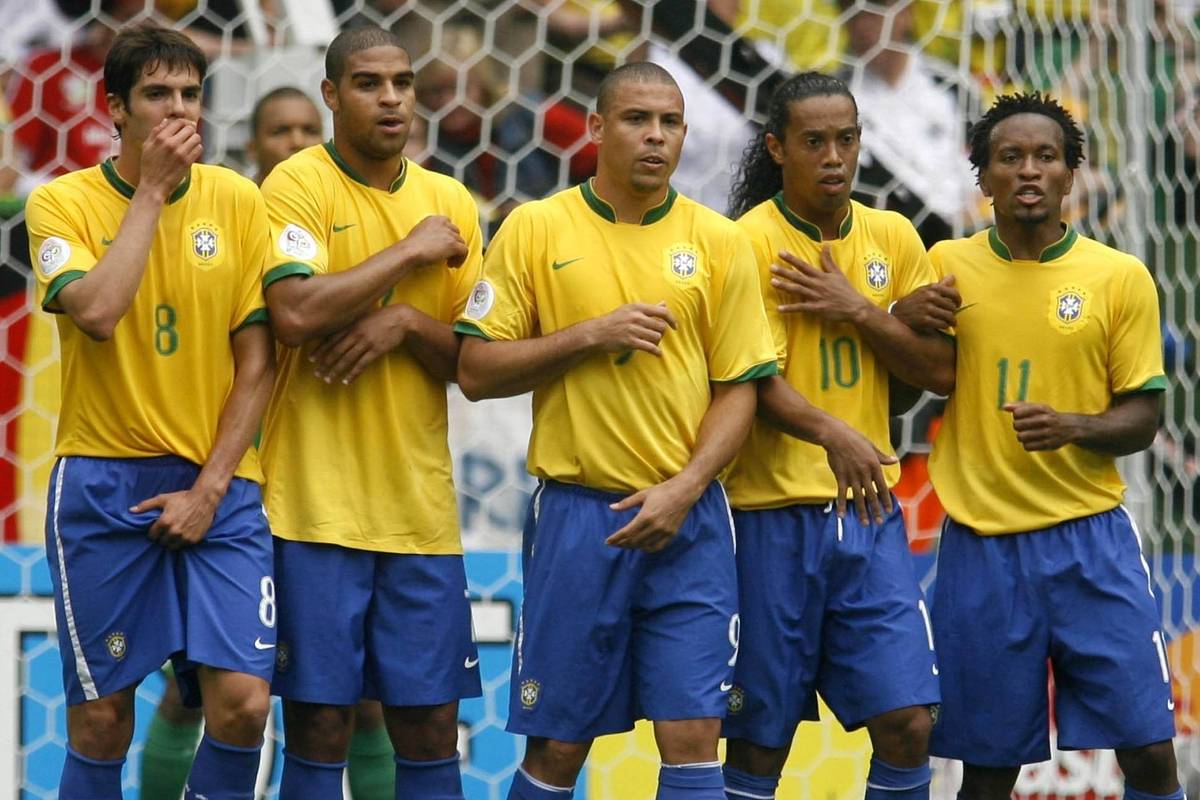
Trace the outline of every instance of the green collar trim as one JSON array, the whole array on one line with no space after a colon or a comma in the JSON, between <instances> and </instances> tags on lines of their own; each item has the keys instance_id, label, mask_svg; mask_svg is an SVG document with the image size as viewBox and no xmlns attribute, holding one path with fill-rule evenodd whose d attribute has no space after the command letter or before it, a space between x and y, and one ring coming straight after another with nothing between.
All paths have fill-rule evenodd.
<instances>
[{"instance_id":1,"label":"green collar trim","mask_svg":"<svg viewBox=\"0 0 1200 800\"><path fill-rule=\"evenodd\" d=\"M345 161L337 150L332 139L322 144L338 168L354 181L373 189L366 180ZM400 170L399 174L392 181L387 191L393 194L402 187L406 179L408 159L402 159Z\"/></svg>"},{"instance_id":2,"label":"green collar trim","mask_svg":"<svg viewBox=\"0 0 1200 800\"><path fill-rule=\"evenodd\" d=\"M1043 249L1037 261L1041 263L1046 263L1065 255L1072 247L1078 238L1078 233L1070 224L1063 223L1064 233L1060 239ZM988 231L988 243L993 252L1002 259L1008 261L1014 261L1010 250L999 237L997 229L994 225Z\"/></svg>"},{"instance_id":3,"label":"green collar trim","mask_svg":"<svg viewBox=\"0 0 1200 800\"><path fill-rule=\"evenodd\" d=\"M772 198L776 206L788 222L818 244L823 241L822 232L818 226L804 219L791 210L784 201L782 189ZM846 216L839 227L838 238L843 239L849 235L853 227L853 204L848 206Z\"/></svg>"},{"instance_id":4,"label":"green collar trim","mask_svg":"<svg viewBox=\"0 0 1200 800\"><path fill-rule=\"evenodd\" d=\"M592 183L594 179L590 179L579 185L582 195L586 203L595 214L612 223L616 223L617 219L615 209L595 193ZM678 196L677 190L669 186L667 195L663 202L647 210L643 215L639 224L643 226L654 224L664 218L669 212Z\"/></svg>"},{"instance_id":5,"label":"green collar trim","mask_svg":"<svg viewBox=\"0 0 1200 800\"><path fill-rule=\"evenodd\" d=\"M114 159L110 157L101 163L101 170L108 183L119 193L127 199L132 199L135 191L135 187L123 179L116 169ZM184 196L190 187L191 177L190 167L188 173L168 198L168 204L173 204Z\"/></svg>"}]
</instances>

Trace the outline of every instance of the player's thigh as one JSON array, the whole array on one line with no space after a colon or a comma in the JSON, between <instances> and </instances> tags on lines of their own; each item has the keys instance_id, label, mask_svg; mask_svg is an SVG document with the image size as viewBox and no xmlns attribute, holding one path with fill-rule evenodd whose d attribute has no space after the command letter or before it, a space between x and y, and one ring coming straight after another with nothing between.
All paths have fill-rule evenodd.
<instances>
[{"instance_id":1,"label":"player's thigh","mask_svg":"<svg viewBox=\"0 0 1200 800\"><path fill-rule=\"evenodd\" d=\"M203 541L180 552L180 559L186 578L187 662L251 675L269 681L274 670L278 608L277 588L274 574L272 541L262 503L260 486L252 481L235 477L218 508L209 531Z\"/></svg>"},{"instance_id":2,"label":"player's thigh","mask_svg":"<svg viewBox=\"0 0 1200 800\"><path fill-rule=\"evenodd\" d=\"M1132 521L1123 508L1066 523L1053 530L1054 539L1046 542L1060 559L1059 572L1045 582L1053 618L1051 656L1055 678L1055 702L1059 744L1074 748L1130 749L1170 739L1175 733L1171 679L1159 607L1150 590L1150 580Z\"/></svg>"},{"instance_id":3,"label":"player's thigh","mask_svg":"<svg viewBox=\"0 0 1200 800\"><path fill-rule=\"evenodd\" d=\"M185 640L174 554L146 538L155 514L133 514L129 508L149 496L183 487L189 476L160 459L107 459L63 457L52 470L46 527L47 558L54 590L58 638L63 657L63 673L68 705L97 699L137 683L159 667L171 653L183 648Z\"/></svg>"},{"instance_id":4,"label":"player's thigh","mask_svg":"<svg viewBox=\"0 0 1200 800\"><path fill-rule=\"evenodd\" d=\"M663 551L645 556L645 571L636 590L632 654L636 697L639 710L651 720L681 720L724 717L738 657L740 633L737 599L738 589L731 515L721 485L713 483L693 507L669 546Z\"/></svg>"},{"instance_id":5,"label":"player's thigh","mask_svg":"<svg viewBox=\"0 0 1200 800\"><path fill-rule=\"evenodd\" d=\"M380 554L377 561L374 589L364 624L365 650L364 684L366 696L380 699L385 706L439 706L462 697L478 696L481 692L476 645L473 641L470 606L463 557L459 555Z\"/></svg>"},{"instance_id":6,"label":"player's thigh","mask_svg":"<svg viewBox=\"0 0 1200 800\"><path fill-rule=\"evenodd\" d=\"M772 749L789 747L799 721L818 719L815 690L825 603L822 536L827 513L824 505L794 505L786 508L735 512L739 616L738 657L722 735Z\"/></svg>"},{"instance_id":7,"label":"player's thigh","mask_svg":"<svg viewBox=\"0 0 1200 800\"><path fill-rule=\"evenodd\" d=\"M272 691L286 699L317 705L351 706L362 697L365 656L365 621L374 591L377 553L325 544L290 541L276 537L274 543L278 621L278 641Z\"/></svg>"},{"instance_id":8,"label":"player's thigh","mask_svg":"<svg viewBox=\"0 0 1200 800\"><path fill-rule=\"evenodd\" d=\"M613 512L608 506L620 496L548 481L535 492L524 533L524 593L513 657L508 730L555 741L578 742L631 728L635 719L630 655L633 595L643 569L644 553L605 545L605 539L634 517L635 511Z\"/></svg>"},{"instance_id":9,"label":"player's thigh","mask_svg":"<svg viewBox=\"0 0 1200 800\"><path fill-rule=\"evenodd\" d=\"M837 533L827 537L835 553L828 561L829 596L821 642L822 653L817 688L843 725L853 729L876 717L903 708L934 705L940 701L937 664L928 609L912 563L901 511L898 504L882 524L863 525L853 514L837 521Z\"/></svg>"},{"instance_id":10,"label":"player's thigh","mask_svg":"<svg viewBox=\"0 0 1200 800\"><path fill-rule=\"evenodd\" d=\"M981 536L947 519L941 537L931 611L942 702L929 744L931 754L963 760L984 767L1007 767L1049 759L1047 664L1049 631L1038 592L1022 564L1019 539L1015 536Z\"/></svg>"}]
</instances>

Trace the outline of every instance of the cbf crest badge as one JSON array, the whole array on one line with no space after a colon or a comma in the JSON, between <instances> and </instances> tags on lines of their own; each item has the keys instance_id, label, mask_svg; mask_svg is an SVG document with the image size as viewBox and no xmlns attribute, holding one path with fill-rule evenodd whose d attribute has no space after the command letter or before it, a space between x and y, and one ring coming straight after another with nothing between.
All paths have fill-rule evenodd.
<instances>
[{"instance_id":1,"label":"cbf crest badge","mask_svg":"<svg viewBox=\"0 0 1200 800\"><path fill-rule=\"evenodd\" d=\"M126 635L122 632L117 631L109 634L105 640L106 646L110 656L117 660L122 660L127 653L127 642Z\"/></svg>"},{"instance_id":2,"label":"cbf crest badge","mask_svg":"<svg viewBox=\"0 0 1200 800\"><path fill-rule=\"evenodd\" d=\"M526 709L532 709L537 703L540 698L540 691L541 687L538 681L531 679L526 679L520 685L520 691L519 695L522 706Z\"/></svg>"},{"instance_id":3,"label":"cbf crest badge","mask_svg":"<svg viewBox=\"0 0 1200 800\"><path fill-rule=\"evenodd\" d=\"M187 227L188 245L188 251L194 264L202 270L207 270L221 265L224 261L225 242L223 234L218 226L210 220L197 220Z\"/></svg>"},{"instance_id":4,"label":"cbf crest badge","mask_svg":"<svg viewBox=\"0 0 1200 800\"><path fill-rule=\"evenodd\" d=\"M884 291L890 284L890 265L887 259L882 253L872 252L867 255L864 266L864 275L867 286L876 293Z\"/></svg>"},{"instance_id":5,"label":"cbf crest badge","mask_svg":"<svg viewBox=\"0 0 1200 800\"><path fill-rule=\"evenodd\" d=\"M1054 329L1064 334L1073 334L1085 328L1090 314L1090 293L1083 287L1071 284L1058 287L1052 294L1049 306L1049 322Z\"/></svg>"},{"instance_id":6,"label":"cbf crest badge","mask_svg":"<svg viewBox=\"0 0 1200 800\"><path fill-rule=\"evenodd\" d=\"M744 709L745 703L745 693L742 687L734 685L730 690L727 696L727 709L729 714L738 714Z\"/></svg>"},{"instance_id":7,"label":"cbf crest badge","mask_svg":"<svg viewBox=\"0 0 1200 800\"><path fill-rule=\"evenodd\" d=\"M665 272L668 279L678 283L691 283L702 268L701 258L697 249L689 243L678 243L668 248L665 252Z\"/></svg>"}]
</instances>

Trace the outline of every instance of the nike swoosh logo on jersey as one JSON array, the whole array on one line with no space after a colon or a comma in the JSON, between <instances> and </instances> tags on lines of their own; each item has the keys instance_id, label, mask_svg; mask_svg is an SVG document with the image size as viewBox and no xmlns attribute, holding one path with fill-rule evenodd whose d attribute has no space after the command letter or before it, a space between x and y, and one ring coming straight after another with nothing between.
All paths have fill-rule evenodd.
<instances>
[{"instance_id":1,"label":"nike swoosh logo on jersey","mask_svg":"<svg viewBox=\"0 0 1200 800\"><path fill-rule=\"evenodd\" d=\"M255 649L260 650L265 650L270 649L275 647L275 644L269 644L261 642L261 637L256 637L254 644Z\"/></svg>"},{"instance_id":2,"label":"nike swoosh logo on jersey","mask_svg":"<svg viewBox=\"0 0 1200 800\"><path fill-rule=\"evenodd\" d=\"M113 240L106 237L101 237L101 244L104 246L110 246L113 244Z\"/></svg>"},{"instance_id":3,"label":"nike swoosh logo on jersey","mask_svg":"<svg viewBox=\"0 0 1200 800\"><path fill-rule=\"evenodd\" d=\"M332 232L336 233L344 231L356 225L356 223L349 223L349 224L338 226L340 225L334 224L332 227Z\"/></svg>"},{"instance_id":4,"label":"nike swoosh logo on jersey","mask_svg":"<svg viewBox=\"0 0 1200 800\"><path fill-rule=\"evenodd\" d=\"M967 310L979 304L978 303L972 303L960 306L955 312L956 314L960 314L966 310Z\"/></svg>"},{"instance_id":5,"label":"nike swoosh logo on jersey","mask_svg":"<svg viewBox=\"0 0 1200 800\"><path fill-rule=\"evenodd\" d=\"M480 662L478 657L473 658L468 657L464 662L464 668L469 669L473 668Z\"/></svg>"},{"instance_id":6,"label":"nike swoosh logo on jersey","mask_svg":"<svg viewBox=\"0 0 1200 800\"><path fill-rule=\"evenodd\" d=\"M557 261L553 262L552 267L553 270L559 270L565 267L582 259L584 257L578 257L563 261Z\"/></svg>"},{"instance_id":7,"label":"nike swoosh logo on jersey","mask_svg":"<svg viewBox=\"0 0 1200 800\"><path fill-rule=\"evenodd\" d=\"M722 682L720 685L720 692L728 692L733 688L733 684L728 682Z\"/></svg>"}]
</instances>

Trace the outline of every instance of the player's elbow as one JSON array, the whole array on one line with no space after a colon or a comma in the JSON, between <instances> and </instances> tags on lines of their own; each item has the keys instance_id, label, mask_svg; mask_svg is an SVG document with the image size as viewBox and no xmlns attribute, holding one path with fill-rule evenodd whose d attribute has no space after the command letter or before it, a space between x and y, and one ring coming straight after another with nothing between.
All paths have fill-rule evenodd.
<instances>
[{"instance_id":1,"label":"player's elbow","mask_svg":"<svg viewBox=\"0 0 1200 800\"><path fill-rule=\"evenodd\" d=\"M488 385L481 377L476 370L471 369L465 365L461 357L457 369L456 379L460 389L467 399L474 402L496 396Z\"/></svg>"},{"instance_id":2,"label":"player's elbow","mask_svg":"<svg viewBox=\"0 0 1200 800\"><path fill-rule=\"evenodd\" d=\"M953 364L932 371L928 384L925 388L937 395L944 397L948 396L953 392L955 383L956 375L955 368Z\"/></svg>"},{"instance_id":3,"label":"player's elbow","mask_svg":"<svg viewBox=\"0 0 1200 800\"><path fill-rule=\"evenodd\" d=\"M74 324L91 339L98 342L107 342L113 337L119 318L90 309L86 309L69 314Z\"/></svg>"},{"instance_id":4,"label":"player's elbow","mask_svg":"<svg viewBox=\"0 0 1200 800\"><path fill-rule=\"evenodd\" d=\"M496 389L488 379L486 360L488 356L486 352L487 343L475 337L461 336L462 341L460 347L457 361L456 380L462 393L471 401L477 401L498 396Z\"/></svg>"},{"instance_id":5,"label":"player's elbow","mask_svg":"<svg viewBox=\"0 0 1200 800\"><path fill-rule=\"evenodd\" d=\"M288 347L294 348L302 346L312 336L301 316L290 308L282 307L270 307L270 313L271 327L275 337L278 341Z\"/></svg>"}]
</instances>

